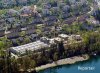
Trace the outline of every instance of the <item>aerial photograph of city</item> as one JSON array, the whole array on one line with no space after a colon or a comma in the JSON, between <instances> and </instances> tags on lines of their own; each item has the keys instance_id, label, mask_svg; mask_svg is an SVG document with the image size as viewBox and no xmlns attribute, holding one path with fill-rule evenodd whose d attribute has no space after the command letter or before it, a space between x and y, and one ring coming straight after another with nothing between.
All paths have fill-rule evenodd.
<instances>
[{"instance_id":1,"label":"aerial photograph of city","mask_svg":"<svg viewBox=\"0 0 100 73\"><path fill-rule=\"evenodd\" d=\"M0 0L0 73L100 73L100 0Z\"/></svg>"}]
</instances>

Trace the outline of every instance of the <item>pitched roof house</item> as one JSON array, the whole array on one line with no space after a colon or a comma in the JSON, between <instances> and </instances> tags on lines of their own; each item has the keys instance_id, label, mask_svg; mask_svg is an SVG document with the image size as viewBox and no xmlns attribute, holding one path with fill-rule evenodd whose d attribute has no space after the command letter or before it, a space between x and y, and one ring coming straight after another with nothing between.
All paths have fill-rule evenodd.
<instances>
[{"instance_id":1,"label":"pitched roof house","mask_svg":"<svg viewBox=\"0 0 100 73\"><path fill-rule=\"evenodd\" d=\"M7 36L8 39L17 38L21 35L20 34L19 32L14 32L16 33L8 33Z\"/></svg>"}]
</instances>

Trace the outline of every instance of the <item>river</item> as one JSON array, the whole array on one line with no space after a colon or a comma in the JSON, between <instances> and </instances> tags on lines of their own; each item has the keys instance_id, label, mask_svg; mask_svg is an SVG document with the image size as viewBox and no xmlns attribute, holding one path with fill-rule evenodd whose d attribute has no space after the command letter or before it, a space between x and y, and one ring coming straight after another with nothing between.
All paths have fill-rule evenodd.
<instances>
[{"instance_id":1,"label":"river","mask_svg":"<svg viewBox=\"0 0 100 73\"><path fill-rule=\"evenodd\" d=\"M43 70L37 73L99 73L100 71L100 56L96 56L98 57L92 57L92 58L88 60L83 62L79 62L71 65L65 65L56 67Z\"/></svg>"}]
</instances>

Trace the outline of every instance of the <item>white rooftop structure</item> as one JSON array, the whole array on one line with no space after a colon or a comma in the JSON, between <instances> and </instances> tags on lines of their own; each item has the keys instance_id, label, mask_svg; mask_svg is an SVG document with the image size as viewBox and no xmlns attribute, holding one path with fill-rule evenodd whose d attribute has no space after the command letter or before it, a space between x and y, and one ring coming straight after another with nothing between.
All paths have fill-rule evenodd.
<instances>
[{"instance_id":1,"label":"white rooftop structure","mask_svg":"<svg viewBox=\"0 0 100 73\"><path fill-rule=\"evenodd\" d=\"M49 45L45 44L46 43L39 41L35 41L37 42L34 42L27 44L15 47L11 47L10 50L12 53L19 54L25 54L27 50L28 51L33 51L38 50L45 47L49 47Z\"/></svg>"},{"instance_id":2,"label":"white rooftop structure","mask_svg":"<svg viewBox=\"0 0 100 73\"><path fill-rule=\"evenodd\" d=\"M62 41L61 38L57 37L55 38L49 39L50 41L49 42L50 44L54 44L56 40L57 41L59 42Z\"/></svg>"},{"instance_id":3,"label":"white rooftop structure","mask_svg":"<svg viewBox=\"0 0 100 73\"><path fill-rule=\"evenodd\" d=\"M65 34L61 34L57 36L60 36L58 37L64 38L68 38L69 36Z\"/></svg>"}]
</instances>

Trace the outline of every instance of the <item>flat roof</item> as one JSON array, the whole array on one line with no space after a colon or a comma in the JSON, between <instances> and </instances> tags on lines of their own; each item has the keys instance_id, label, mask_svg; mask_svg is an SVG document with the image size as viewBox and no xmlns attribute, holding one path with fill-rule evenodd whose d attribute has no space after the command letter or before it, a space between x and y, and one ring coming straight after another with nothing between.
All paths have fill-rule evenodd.
<instances>
[{"instance_id":1,"label":"flat roof","mask_svg":"<svg viewBox=\"0 0 100 73\"><path fill-rule=\"evenodd\" d=\"M64 34L60 34L59 37L65 38L70 37L68 35Z\"/></svg>"},{"instance_id":2,"label":"flat roof","mask_svg":"<svg viewBox=\"0 0 100 73\"><path fill-rule=\"evenodd\" d=\"M11 47L10 51L11 50L12 50L17 53L23 54L27 52L25 51L34 51L45 47L49 47L49 45L45 44L47 43L41 42L40 40L38 41L27 44L15 47Z\"/></svg>"}]
</instances>

